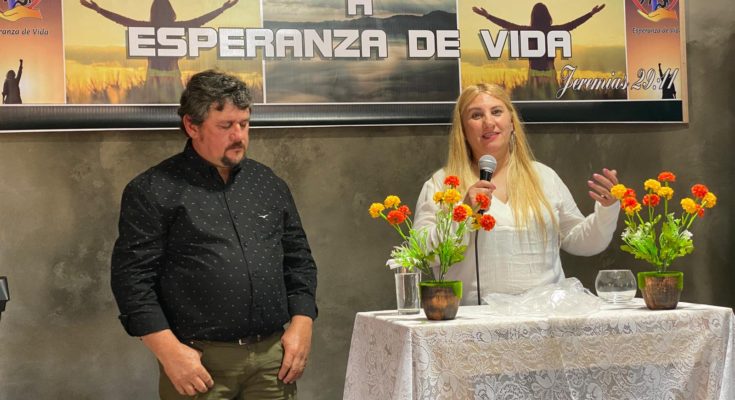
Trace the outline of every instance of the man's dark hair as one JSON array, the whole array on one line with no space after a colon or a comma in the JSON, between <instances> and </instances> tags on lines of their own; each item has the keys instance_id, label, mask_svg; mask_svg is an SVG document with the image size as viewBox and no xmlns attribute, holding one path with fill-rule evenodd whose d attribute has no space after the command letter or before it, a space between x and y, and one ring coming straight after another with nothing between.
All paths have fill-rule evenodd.
<instances>
[{"instance_id":1,"label":"man's dark hair","mask_svg":"<svg viewBox=\"0 0 735 400\"><path fill-rule=\"evenodd\" d=\"M206 70L192 76L186 86L180 98L180 106L177 112L181 118L180 127L185 134L186 132L183 122L184 115L188 115L195 125L201 125L207 117L210 106L221 112L228 102L242 110L249 109L252 101L249 91L245 83L236 77L225 73L213 70Z\"/></svg>"}]
</instances>

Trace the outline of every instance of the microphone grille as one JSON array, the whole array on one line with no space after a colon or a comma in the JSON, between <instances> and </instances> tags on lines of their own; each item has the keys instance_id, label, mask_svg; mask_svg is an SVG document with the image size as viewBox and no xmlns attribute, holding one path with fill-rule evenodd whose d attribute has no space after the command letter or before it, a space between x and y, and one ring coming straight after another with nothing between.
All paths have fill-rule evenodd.
<instances>
[{"instance_id":1,"label":"microphone grille","mask_svg":"<svg viewBox=\"0 0 735 400\"><path fill-rule=\"evenodd\" d=\"M494 172L496 168L497 164L497 162L495 158L491 155L484 155L480 158L479 162L479 166L480 170L488 170L492 172Z\"/></svg>"}]
</instances>

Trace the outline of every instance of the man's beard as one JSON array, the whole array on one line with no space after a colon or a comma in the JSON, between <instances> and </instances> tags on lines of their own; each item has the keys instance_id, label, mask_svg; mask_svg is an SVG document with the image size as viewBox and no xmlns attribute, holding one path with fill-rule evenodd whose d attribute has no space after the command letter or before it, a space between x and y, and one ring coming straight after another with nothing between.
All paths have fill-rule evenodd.
<instances>
[{"instance_id":1,"label":"man's beard","mask_svg":"<svg viewBox=\"0 0 735 400\"><path fill-rule=\"evenodd\" d=\"M230 146L225 150L225 153L229 150L240 149L244 150L242 156L237 159L230 158L225 154L221 157L221 163L226 167L230 168L235 166L239 164L241 160L245 157L245 153L246 149L243 143L238 143Z\"/></svg>"}]
</instances>

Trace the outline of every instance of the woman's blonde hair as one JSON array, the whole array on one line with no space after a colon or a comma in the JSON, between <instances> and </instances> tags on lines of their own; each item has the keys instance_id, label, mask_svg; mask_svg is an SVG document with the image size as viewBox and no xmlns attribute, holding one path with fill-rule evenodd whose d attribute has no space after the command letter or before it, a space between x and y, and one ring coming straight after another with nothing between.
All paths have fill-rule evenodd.
<instances>
[{"instance_id":1,"label":"woman's blonde hair","mask_svg":"<svg viewBox=\"0 0 735 400\"><path fill-rule=\"evenodd\" d=\"M529 221L533 220L540 229L543 237L546 237L546 227L543 217L542 208L546 210L555 227L557 222L549 202L542 190L538 175L533 165L534 157L527 140L523 125L513 105L509 96L503 88L494 84L477 84L465 88L460 95L453 110L452 119L452 126L449 138L449 149L445 171L446 175L455 175L459 177L461 182L460 190L463 194L479 177L474 168L477 162L472 156L472 151L465 135L462 118L469 105L474 101L477 96L484 93L501 101L511 114L513 129L510 140L507 170L507 189L509 205L513 211L516 226L524 228L530 228Z\"/></svg>"}]
</instances>

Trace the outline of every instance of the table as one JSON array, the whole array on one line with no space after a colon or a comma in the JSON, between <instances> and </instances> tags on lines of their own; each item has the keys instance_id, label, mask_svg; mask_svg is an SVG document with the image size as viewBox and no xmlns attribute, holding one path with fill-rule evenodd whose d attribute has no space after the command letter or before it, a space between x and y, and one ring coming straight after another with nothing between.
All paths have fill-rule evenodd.
<instances>
[{"instance_id":1,"label":"table","mask_svg":"<svg viewBox=\"0 0 735 400\"><path fill-rule=\"evenodd\" d=\"M633 399L735 399L735 374L733 354L735 339L732 309L680 302L676 310L650 311L639 298L624 306L605 305L599 312L584 317L514 317L493 315L488 306L461 306L455 321L427 321L423 314L399 315L394 311L362 312L357 314L352 337L343 398L348 400L391 399Z\"/></svg>"}]
</instances>

